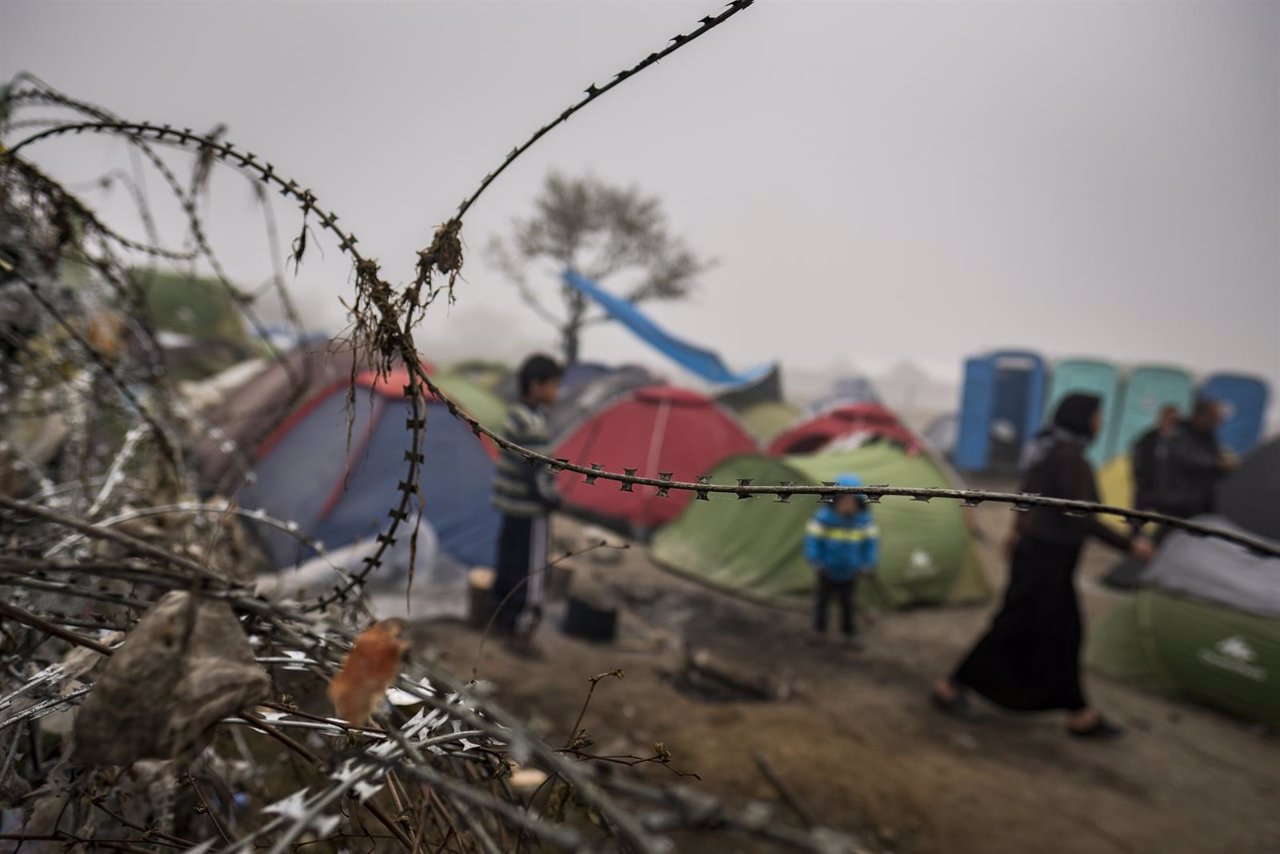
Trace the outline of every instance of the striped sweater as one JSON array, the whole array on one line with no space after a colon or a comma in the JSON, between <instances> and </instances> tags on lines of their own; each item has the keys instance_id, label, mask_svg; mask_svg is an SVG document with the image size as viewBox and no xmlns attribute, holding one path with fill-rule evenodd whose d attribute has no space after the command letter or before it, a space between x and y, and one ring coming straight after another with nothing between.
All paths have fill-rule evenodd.
<instances>
[{"instance_id":1,"label":"striped sweater","mask_svg":"<svg viewBox=\"0 0 1280 854\"><path fill-rule=\"evenodd\" d=\"M503 450L498 461L494 484L493 506L507 516L532 517L544 515L559 506L559 497L556 492L553 475L545 465L530 463L517 453ZM510 409L503 434L507 440L530 450L545 454L549 453L547 420L541 409L518 401Z\"/></svg>"}]
</instances>

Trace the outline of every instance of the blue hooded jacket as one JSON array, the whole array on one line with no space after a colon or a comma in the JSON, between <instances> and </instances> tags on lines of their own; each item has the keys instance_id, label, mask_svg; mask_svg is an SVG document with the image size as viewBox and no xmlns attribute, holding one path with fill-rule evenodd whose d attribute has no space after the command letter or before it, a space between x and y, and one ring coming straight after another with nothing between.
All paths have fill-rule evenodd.
<instances>
[{"instance_id":1,"label":"blue hooded jacket","mask_svg":"<svg viewBox=\"0 0 1280 854\"><path fill-rule=\"evenodd\" d=\"M822 506L807 527L804 545L806 558L815 569L834 581L849 581L860 573L875 569L879 560L879 533L871 513L865 506L856 515L849 517L839 514L833 505ZM858 477L844 474L835 481L839 486L856 487L864 485Z\"/></svg>"}]
</instances>

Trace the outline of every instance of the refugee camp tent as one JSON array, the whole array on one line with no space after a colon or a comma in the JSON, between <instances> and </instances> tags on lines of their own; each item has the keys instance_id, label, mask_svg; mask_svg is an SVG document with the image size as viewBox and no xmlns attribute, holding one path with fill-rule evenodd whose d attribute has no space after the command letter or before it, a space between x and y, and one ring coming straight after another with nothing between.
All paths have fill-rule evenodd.
<instances>
[{"instance_id":1,"label":"refugee camp tent","mask_svg":"<svg viewBox=\"0 0 1280 854\"><path fill-rule=\"evenodd\" d=\"M663 472L672 473L676 481L692 481L729 456L758 450L756 442L730 414L704 394L662 385L636 390L582 423L557 446L554 455L580 465L598 464L615 473L633 467L639 476L656 478ZM642 535L675 517L694 496L686 492L672 492L668 498L657 497L653 488L638 488L631 493L610 482L585 483L582 475L566 471L559 476L559 488L566 508L585 516Z\"/></svg>"},{"instance_id":2,"label":"refugee camp tent","mask_svg":"<svg viewBox=\"0 0 1280 854\"><path fill-rule=\"evenodd\" d=\"M1247 453L1261 440L1269 393L1268 385L1261 379L1237 374L1220 373L1209 376L1199 390L1199 397L1218 401L1222 404L1225 418L1217 433L1223 446L1242 456Z\"/></svg>"},{"instance_id":3,"label":"refugee camp tent","mask_svg":"<svg viewBox=\"0 0 1280 854\"><path fill-rule=\"evenodd\" d=\"M335 549L375 535L385 527L389 511L398 497L397 486L404 478L410 436L405 424L413 415L404 390L411 377L399 368L383 379L371 371L357 375L348 452L348 380L337 381L310 398L268 437L257 451L251 480L240 495L243 506L263 509L268 515L297 524L299 530ZM489 505L496 452L491 443L477 439L464 423L451 417L442 403L433 400L425 404L428 427L422 447L423 516L435 528L442 550L467 565L492 566L500 517ZM277 565L283 566L311 556L292 536L258 525L262 542Z\"/></svg>"},{"instance_id":4,"label":"refugee camp tent","mask_svg":"<svg viewBox=\"0 0 1280 854\"><path fill-rule=\"evenodd\" d=\"M836 380L824 394L809 405L809 412L813 415L818 415L835 408L862 403L881 403L880 398L873 384L869 379L859 376L848 376Z\"/></svg>"},{"instance_id":5,"label":"refugee camp tent","mask_svg":"<svg viewBox=\"0 0 1280 854\"><path fill-rule=\"evenodd\" d=\"M1128 455L1133 444L1140 436L1155 426L1159 410L1167 405L1174 405L1184 417L1189 414L1194 395L1194 385L1191 375L1179 368L1156 366L1140 366L1131 371L1125 384L1115 420L1103 428L1110 434L1109 441L1112 456Z\"/></svg>"},{"instance_id":6,"label":"refugee camp tent","mask_svg":"<svg viewBox=\"0 0 1280 854\"><path fill-rule=\"evenodd\" d=\"M327 339L314 339L302 343L279 359L263 358L258 370L236 387L226 391L216 403L202 410L201 416L209 427L196 441L194 450L203 491L232 490L251 468L255 451L264 439L279 426L302 401L337 382L350 377L353 360L352 349L334 347Z\"/></svg>"},{"instance_id":7,"label":"refugee camp tent","mask_svg":"<svg viewBox=\"0 0 1280 854\"><path fill-rule=\"evenodd\" d=\"M463 377L448 373L436 375L428 371L433 383L439 388L440 392L483 426L496 432L500 432L505 424L508 409L508 405L495 394L482 386L475 385Z\"/></svg>"},{"instance_id":8,"label":"refugee camp tent","mask_svg":"<svg viewBox=\"0 0 1280 854\"><path fill-rule=\"evenodd\" d=\"M1260 536L1280 541L1280 437L1255 448L1241 463L1239 467L1220 483L1217 498L1217 511L1245 529Z\"/></svg>"},{"instance_id":9,"label":"refugee camp tent","mask_svg":"<svg viewBox=\"0 0 1280 854\"><path fill-rule=\"evenodd\" d=\"M754 406L764 403L780 403L784 400L782 386L780 366L775 364L766 373L746 383L732 387L717 394L716 398L717 402L733 411L740 413Z\"/></svg>"},{"instance_id":10,"label":"refugee camp tent","mask_svg":"<svg viewBox=\"0 0 1280 854\"><path fill-rule=\"evenodd\" d=\"M959 432L959 417L955 414L944 414L936 417L928 423L923 432L922 437L935 455L951 460L953 459Z\"/></svg>"},{"instance_id":11,"label":"refugee camp tent","mask_svg":"<svg viewBox=\"0 0 1280 854\"><path fill-rule=\"evenodd\" d=\"M1067 359L1058 362L1053 368L1048 397L1048 405L1045 409L1045 419L1050 419L1061 400L1071 393L1086 393L1098 396L1102 402L1103 433L1091 444L1087 455L1095 467L1100 467L1113 458L1116 453L1108 436L1108 426L1115 424L1121 392L1121 378L1118 369L1110 363L1088 359Z\"/></svg>"},{"instance_id":12,"label":"refugee camp tent","mask_svg":"<svg viewBox=\"0 0 1280 854\"><path fill-rule=\"evenodd\" d=\"M768 443L780 434L800 422L804 417L804 411L789 403L765 401L754 405L738 413L740 420L756 439L763 443Z\"/></svg>"},{"instance_id":13,"label":"refugee camp tent","mask_svg":"<svg viewBox=\"0 0 1280 854\"><path fill-rule=\"evenodd\" d=\"M1213 538L1200 538L1176 531L1168 537L1144 574L1145 587L1132 597L1119 601L1091 633L1086 650L1086 665L1099 673L1160 693L1183 696L1209 706L1251 719L1280 726L1280 559L1253 554L1245 548ZM1236 527L1224 517L1206 516L1197 521L1229 528Z\"/></svg>"},{"instance_id":14,"label":"refugee camp tent","mask_svg":"<svg viewBox=\"0 0 1280 854\"><path fill-rule=\"evenodd\" d=\"M766 498L739 500L732 496L711 495L710 501L693 501L677 519L654 535L652 557L663 567L749 598L776 603L800 603L814 590L814 572L802 555L805 527L819 506L816 497L795 497L783 504ZM955 502L917 502L901 498L885 498L871 509L881 533L881 563L875 580L861 586L859 597L890 607L984 600L991 593L961 507ZM891 483L927 487L952 486L928 455L909 456L900 449L882 444L841 452L798 457L771 458L756 454L733 457L711 471L713 481L733 483L745 478L756 484L833 482L840 474L854 473L870 484Z\"/></svg>"},{"instance_id":15,"label":"refugee camp tent","mask_svg":"<svg viewBox=\"0 0 1280 854\"><path fill-rule=\"evenodd\" d=\"M954 459L957 468L969 472L999 471L1006 472L1016 471L1024 447L1042 424L1047 366L1038 354L1025 351L998 351L966 360L962 400Z\"/></svg>"},{"instance_id":16,"label":"refugee camp tent","mask_svg":"<svg viewBox=\"0 0 1280 854\"><path fill-rule=\"evenodd\" d=\"M511 369L499 362L480 360L465 360L447 365L443 371L449 375L459 377L472 384L495 394L499 394L505 382L513 375Z\"/></svg>"},{"instance_id":17,"label":"refugee camp tent","mask_svg":"<svg viewBox=\"0 0 1280 854\"><path fill-rule=\"evenodd\" d=\"M647 370L637 366L625 366L604 372L561 389L559 398L548 414L548 425L553 444L557 444L583 422L612 403L639 389L663 384L659 378Z\"/></svg>"},{"instance_id":18,"label":"refugee camp tent","mask_svg":"<svg viewBox=\"0 0 1280 854\"><path fill-rule=\"evenodd\" d=\"M811 454L821 451L833 442L855 434L862 434L871 438L885 439L901 444L909 453L917 453L923 448L920 440L887 409L877 403L860 403L837 408L801 423L777 436L769 445L769 453L778 456L793 454Z\"/></svg>"},{"instance_id":19,"label":"refugee camp tent","mask_svg":"<svg viewBox=\"0 0 1280 854\"><path fill-rule=\"evenodd\" d=\"M137 270L134 275L142 294L146 321L157 334L168 373L179 380L209 376L256 354L240 312L228 288L219 280L157 270Z\"/></svg>"}]
</instances>

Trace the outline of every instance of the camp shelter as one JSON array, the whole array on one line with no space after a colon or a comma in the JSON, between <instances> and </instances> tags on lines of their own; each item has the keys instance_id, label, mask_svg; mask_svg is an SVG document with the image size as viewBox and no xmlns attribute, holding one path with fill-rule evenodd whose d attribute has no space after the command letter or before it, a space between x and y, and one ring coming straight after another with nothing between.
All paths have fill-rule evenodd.
<instances>
[{"instance_id":1,"label":"camp shelter","mask_svg":"<svg viewBox=\"0 0 1280 854\"><path fill-rule=\"evenodd\" d=\"M1194 385L1191 375L1180 368L1157 366L1141 366L1133 369L1128 375L1114 421L1103 429L1110 434L1109 440L1112 457L1128 455L1132 445L1142 435L1155 426L1159 410L1167 405L1175 405L1184 417L1189 413L1194 395Z\"/></svg>"},{"instance_id":2,"label":"camp shelter","mask_svg":"<svg viewBox=\"0 0 1280 854\"><path fill-rule=\"evenodd\" d=\"M655 535L651 554L660 565L709 584L754 599L778 603L797 602L812 593L815 573L802 555L805 527L820 505L815 496L798 496L783 504L765 497L741 500L733 496L711 495L709 501L693 501L678 518ZM881 534L881 561L877 577L860 589L866 600L893 607L987 599L991 593L960 504L947 501L918 502L903 498L886 498L871 508ZM854 473L870 484L888 483L924 487L952 486L928 455L911 456L892 446L880 444L843 452L780 458L752 454L733 457L711 471L713 482L734 483L744 478L759 486L787 481L814 484L834 481L841 474Z\"/></svg>"},{"instance_id":3,"label":"camp shelter","mask_svg":"<svg viewBox=\"0 0 1280 854\"><path fill-rule=\"evenodd\" d=\"M1218 373L1208 377L1199 390L1198 397L1215 400L1221 404L1224 412L1224 420L1218 431L1219 441L1226 447L1240 455L1248 454L1261 439L1269 395L1268 384L1259 378L1236 374Z\"/></svg>"},{"instance_id":4,"label":"camp shelter","mask_svg":"<svg viewBox=\"0 0 1280 854\"><path fill-rule=\"evenodd\" d=\"M804 418L804 411L793 405L785 402L764 401L751 406L738 414L743 424L757 440L766 444Z\"/></svg>"},{"instance_id":5,"label":"camp shelter","mask_svg":"<svg viewBox=\"0 0 1280 854\"><path fill-rule=\"evenodd\" d=\"M1090 633L1085 662L1094 671L1156 692L1180 696L1249 719L1280 726L1280 559L1253 554L1243 547L1214 538L1199 538L1180 531L1170 534L1144 574L1144 587L1131 597L1119 600ZM1197 520L1217 526L1234 528L1228 519L1209 516Z\"/></svg>"},{"instance_id":6,"label":"camp shelter","mask_svg":"<svg viewBox=\"0 0 1280 854\"><path fill-rule=\"evenodd\" d=\"M495 394L484 387L470 382L465 377L448 373L437 375L431 375L432 382L439 388L443 395L455 403L467 414L485 427L496 432L503 428L508 410L508 405Z\"/></svg>"},{"instance_id":7,"label":"camp shelter","mask_svg":"<svg viewBox=\"0 0 1280 854\"><path fill-rule=\"evenodd\" d=\"M757 443L729 412L701 393L668 386L656 386L638 389L603 409L577 427L555 448L555 456L582 465L598 464L615 473L634 468L639 476L656 478L666 471L677 481L691 481L709 472L716 464L733 455L757 451ZM559 488L566 508L592 519L642 535L673 519L694 497L688 492L676 491L663 499L651 487L624 491L616 483L601 481L589 485L581 474L565 471L559 476Z\"/></svg>"},{"instance_id":8,"label":"camp shelter","mask_svg":"<svg viewBox=\"0 0 1280 854\"><path fill-rule=\"evenodd\" d=\"M835 441L858 434L873 438L885 439L898 443L911 453L917 453L923 448L920 440L889 410L877 403L859 403L836 408L799 424L777 436L768 446L769 453L777 456L818 453Z\"/></svg>"},{"instance_id":9,"label":"camp shelter","mask_svg":"<svg viewBox=\"0 0 1280 854\"><path fill-rule=\"evenodd\" d=\"M451 363L443 368L443 373L461 378L472 384L495 394L499 394L505 381L512 376L512 370L501 362L481 360L464 360L459 362Z\"/></svg>"},{"instance_id":10,"label":"camp shelter","mask_svg":"<svg viewBox=\"0 0 1280 854\"><path fill-rule=\"evenodd\" d=\"M921 436L934 454L949 460L953 459L959 432L959 417L952 412L934 417L929 421Z\"/></svg>"},{"instance_id":11,"label":"camp shelter","mask_svg":"<svg viewBox=\"0 0 1280 854\"><path fill-rule=\"evenodd\" d=\"M609 405L639 389L664 384L657 376L642 367L625 366L600 373L566 387L562 386L558 400L551 408L548 417L548 428L554 444L564 439L569 432Z\"/></svg>"},{"instance_id":12,"label":"camp shelter","mask_svg":"<svg viewBox=\"0 0 1280 854\"><path fill-rule=\"evenodd\" d=\"M1045 410L1045 419L1049 421L1061 400L1073 393L1087 393L1101 398L1103 431L1090 447L1087 455L1095 467L1100 467L1116 455L1108 438L1110 427L1115 424L1121 393L1121 378L1119 370L1113 365L1102 361L1082 358L1061 360L1054 365L1048 396L1048 404Z\"/></svg>"},{"instance_id":13,"label":"camp shelter","mask_svg":"<svg viewBox=\"0 0 1280 854\"><path fill-rule=\"evenodd\" d=\"M302 343L278 359L267 357L259 361L259 369L235 387L225 391L218 401L202 409L200 414L207 426L194 448L203 491L232 491L251 467L256 449L303 401L335 383L350 378L354 352L348 347L339 347L324 339L313 339Z\"/></svg>"},{"instance_id":14,"label":"camp shelter","mask_svg":"<svg viewBox=\"0 0 1280 854\"><path fill-rule=\"evenodd\" d=\"M1275 438L1257 447L1242 460L1238 468L1225 478L1219 485L1217 496L1217 511L1250 532L1280 542L1280 438Z\"/></svg>"},{"instance_id":15,"label":"camp shelter","mask_svg":"<svg viewBox=\"0 0 1280 854\"><path fill-rule=\"evenodd\" d=\"M405 369L393 369L384 379L372 371L356 376L354 404L347 408L348 380L336 381L307 400L262 443L255 456L252 478L240 495L242 504L298 526L299 530L335 549L374 536L386 526L389 512L400 497L397 485L404 480L411 437L406 426L413 413L404 391L411 380ZM424 456L421 470L422 514L436 531L442 550L467 565L492 565L500 517L489 505L496 453L492 443L478 439L462 421L451 417L443 404L431 398L424 404L428 426L419 452ZM267 526L258 526L262 541L278 566L290 565L311 555L292 538ZM416 498L410 516L417 514Z\"/></svg>"},{"instance_id":16,"label":"camp shelter","mask_svg":"<svg viewBox=\"0 0 1280 854\"><path fill-rule=\"evenodd\" d=\"M852 375L839 378L832 383L824 394L812 402L808 407L810 415L819 415L835 408L864 403L880 403L880 398L873 383L865 377Z\"/></svg>"},{"instance_id":17,"label":"camp shelter","mask_svg":"<svg viewBox=\"0 0 1280 854\"><path fill-rule=\"evenodd\" d=\"M1002 350L967 359L965 363L962 399L954 456L955 467L966 472L996 471L1008 473L1016 470L1025 446L1042 424L1046 376L1045 362L1038 354L1028 351Z\"/></svg>"},{"instance_id":18,"label":"camp shelter","mask_svg":"<svg viewBox=\"0 0 1280 854\"><path fill-rule=\"evenodd\" d=\"M716 395L717 402L731 410L740 413L758 404L771 402L778 403L784 401L780 365L774 364L764 373L748 382L723 390Z\"/></svg>"},{"instance_id":19,"label":"camp shelter","mask_svg":"<svg viewBox=\"0 0 1280 854\"><path fill-rule=\"evenodd\" d=\"M166 368L171 376L183 380L212 375L256 353L230 288L218 280L166 271L146 269L133 271L133 277L141 291L146 321L154 332L163 352Z\"/></svg>"}]
</instances>

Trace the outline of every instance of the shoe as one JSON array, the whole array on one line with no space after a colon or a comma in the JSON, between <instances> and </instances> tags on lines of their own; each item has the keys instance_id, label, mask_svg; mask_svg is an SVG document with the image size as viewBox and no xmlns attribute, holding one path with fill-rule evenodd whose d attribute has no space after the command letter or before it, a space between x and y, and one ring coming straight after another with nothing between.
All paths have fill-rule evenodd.
<instances>
[{"instance_id":1,"label":"shoe","mask_svg":"<svg viewBox=\"0 0 1280 854\"><path fill-rule=\"evenodd\" d=\"M1120 737L1124 732L1123 728L1108 721L1105 717L1098 715L1094 723L1087 727L1079 728L1067 727L1067 731L1070 736L1076 738L1096 740L1108 740Z\"/></svg>"}]
</instances>

